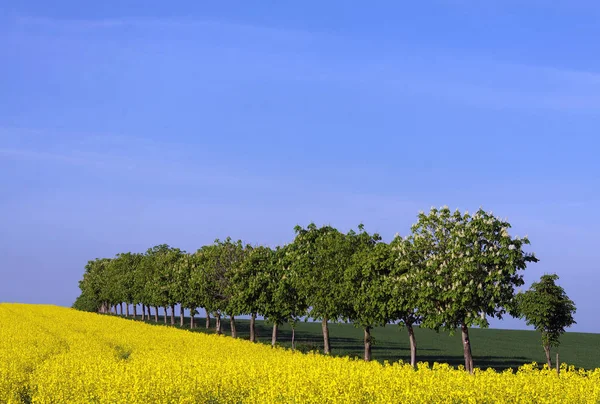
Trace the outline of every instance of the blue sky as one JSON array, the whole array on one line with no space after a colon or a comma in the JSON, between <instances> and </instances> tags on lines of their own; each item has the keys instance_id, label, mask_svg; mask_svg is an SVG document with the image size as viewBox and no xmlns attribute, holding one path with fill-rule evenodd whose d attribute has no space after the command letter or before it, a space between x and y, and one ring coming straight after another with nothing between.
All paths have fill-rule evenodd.
<instances>
[{"instance_id":1,"label":"blue sky","mask_svg":"<svg viewBox=\"0 0 600 404\"><path fill-rule=\"evenodd\" d=\"M366 8L345 2L194 2L174 4L156 1L130 2L23 1L0 5L0 269L0 300L70 305L79 292L77 284L87 260L166 243L191 251L226 235L253 243L282 244L292 240L294 225L313 221L347 230L361 222L390 240L396 232L406 235L418 212L433 205L472 210L480 206L510 220L515 235L528 235L540 260L525 271L527 283L553 271L578 306L576 331L600 332L597 313L600 165L598 161L600 112L599 3L591 1L506 1L442 0L426 2L378 2ZM492 325L505 328L524 328L524 322L509 319Z\"/></svg>"}]
</instances>

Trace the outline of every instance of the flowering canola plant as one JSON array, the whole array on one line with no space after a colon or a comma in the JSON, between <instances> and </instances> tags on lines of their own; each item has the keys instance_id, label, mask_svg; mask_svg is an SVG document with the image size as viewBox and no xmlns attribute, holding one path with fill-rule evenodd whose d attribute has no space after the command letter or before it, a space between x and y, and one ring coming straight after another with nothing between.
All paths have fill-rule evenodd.
<instances>
[{"instance_id":1,"label":"flowering canola plant","mask_svg":"<svg viewBox=\"0 0 600 404\"><path fill-rule=\"evenodd\" d=\"M600 403L600 369L586 371L564 366L560 375L546 368L539 370L535 364L522 366L517 372L475 369L474 376L444 364L420 364L416 371L404 363L387 364L301 353L221 336L198 333L166 327L158 327L130 320L51 306L12 304L0 304L0 403L293 403Z\"/></svg>"}]
</instances>

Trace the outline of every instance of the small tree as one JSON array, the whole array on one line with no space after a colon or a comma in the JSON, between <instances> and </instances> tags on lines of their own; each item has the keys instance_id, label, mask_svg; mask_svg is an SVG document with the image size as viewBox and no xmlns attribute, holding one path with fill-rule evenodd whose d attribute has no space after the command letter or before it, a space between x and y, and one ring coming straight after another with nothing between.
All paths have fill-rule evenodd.
<instances>
[{"instance_id":1,"label":"small tree","mask_svg":"<svg viewBox=\"0 0 600 404\"><path fill-rule=\"evenodd\" d=\"M519 314L521 318L525 318L528 325L534 326L536 330L541 332L542 336L542 343L546 356L548 367L552 367L550 351L550 347L558 347L560 343L559 338L564 333L566 328L576 323L573 316L576 310L575 304L566 294L563 288L557 285L555 281L559 279L558 275L552 274L542 276L539 282L533 283L528 291L517 294L517 305Z\"/></svg>"}]
</instances>

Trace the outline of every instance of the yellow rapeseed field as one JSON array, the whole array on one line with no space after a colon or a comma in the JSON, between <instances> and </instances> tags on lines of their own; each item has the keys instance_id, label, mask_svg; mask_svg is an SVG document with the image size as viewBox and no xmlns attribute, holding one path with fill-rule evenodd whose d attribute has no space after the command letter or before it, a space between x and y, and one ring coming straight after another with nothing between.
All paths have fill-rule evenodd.
<instances>
[{"instance_id":1,"label":"yellow rapeseed field","mask_svg":"<svg viewBox=\"0 0 600 404\"><path fill-rule=\"evenodd\" d=\"M152 326L130 320L82 312L51 306L12 304L0 304L0 403L32 402L37 403L203 403L207 402L238 403L449 403L600 403L600 370L584 371L564 368L559 378L554 371L536 369L532 366L525 366L515 373L476 370L474 375L442 365L422 366L416 371L406 364L388 364L299 353L221 336L200 334L166 327Z\"/></svg>"}]
</instances>

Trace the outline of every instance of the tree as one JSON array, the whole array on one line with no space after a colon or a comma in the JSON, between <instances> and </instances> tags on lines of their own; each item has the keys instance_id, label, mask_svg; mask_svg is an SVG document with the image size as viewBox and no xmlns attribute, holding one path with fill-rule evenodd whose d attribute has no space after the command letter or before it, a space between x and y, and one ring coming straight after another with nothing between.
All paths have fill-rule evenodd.
<instances>
[{"instance_id":1,"label":"tree","mask_svg":"<svg viewBox=\"0 0 600 404\"><path fill-rule=\"evenodd\" d=\"M72 306L74 309L82 311L91 312L97 312L100 307L94 299L86 293L82 292L76 299Z\"/></svg>"},{"instance_id":2,"label":"tree","mask_svg":"<svg viewBox=\"0 0 600 404\"><path fill-rule=\"evenodd\" d=\"M135 304L135 280L136 272L138 268L140 260L140 255L128 252L118 254L111 262L112 279L111 281L114 292L120 302L126 302L126 316L129 316L129 304Z\"/></svg>"},{"instance_id":3,"label":"tree","mask_svg":"<svg viewBox=\"0 0 600 404\"><path fill-rule=\"evenodd\" d=\"M198 300L199 300L198 295L195 290L191 288L191 278L194 265L194 260L192 254L182 254L175 266L172 291L174 296L174 299L180 303L180 326L184 327L184 312L187 307L190 311L191 318L190 321L190 328L193 328L194 315Z\"/></svg>"},{"instance_id":4,"label":"tree","mask_svg":"<svg viewBox=\"0 0 600 404\"><path fill-rule=\"evenodd\" d=\"M138 260L134 274L132 292L134 308L134 315L135 313L135 308L137 304L141 304L141 320L150 320L149 306L152 305L151 285L152 273L153 268L151 264L152 257L146 254L137 254Z\"/></svg>"},{"instance_id":5,"label":"tree","mask_svg":"<svg viewBox=\"0 0 600 404\"><path fill-rule=\"evenodd\" d=\"M344 269L349 265L351 258L351 250L344 243L344 235L330 225L319 228L312 222L306 229L299 226L295 227L296 236L293 242L288 247L289 256L293 272L298 274L299 286L309 308L309 316L316 320L321 320L324 343L324 354L330 354L330 345L328 321L336 321L343 316L344 308L347 304L343 288Z\"/></svg>"},{"instance_id":6,"label":"tree","mask_svg":"<svg viewBox=\"0 0 600 404\"><path fill-rule=\"evenodd\" d=\"M417 223L413 226L409 241L420 256L419 261L424 264L415 266L412 272L419 296L417 304L418 311L424 315L423 326L438 330L442 328L452 331L461 328L466 371L473 372L473 361L469 336L469 327L475 325L485 328L489 326L487 316L501 318L514 303L515 287L523 285L523 278L519 271L526 268L527 263L538 261L534 254L525 252L523 248L530 243L527 238L511 237L508 232L510 224L480 209L472 216L468 213L461 214L457 209L453 214L447 206L440 209L432 208L429 214L419 213Z\"/></svg>"},{"instance_id":7,"label":"tree","mask_svg":"<svg viewBox=\"0 0 600 404\"><path fill-rule=\"evenodd\" d=\"M82 293L87 301L88 306L95 306L100 313L110 313L110 308L114 302L112 298L109 281L109 267L112 259L105 258L100 259L96 259L92 261L88 261L83 278L79 284Z\"/></svg>"},{"instance_id":8,"label":"tree","mask_svg":"<svg viewBox=\"0 0 600 404\"><path fill-rule=\"evenodd\" d=\"M556 282L559 278L557 274L542 275L539 282L533 283L528 291L517 294L517 308L520 318L525 318L528 325L534 326L536 330L541 332L542 338L542 345L544 349L548 366L550 369L552 366L550 351L550 347L558 347L560 344L560 336L564 333L566 328L576 323L572 315L576 312L575 304L566 294L563 288L557 285Z\"/></svg>"},{"instance_id":9,"label":"tree","mask_svg":"<svg viewBox=\"0 0 600 404\"><path fill-rule=\"evenodd\" d=\"M263 273L266 280L266 286L265 291L260 302L260 310L266 320L273 325L271 344L275 346L277 338L278 326L288 321L292 328L292 349L295 349L295 326L300 317L306 316L307 308L306 301L301 291L301 282L291 266L289 258L287 254L288 246L284 247L278 247L272 252L270 265L265 265Z\"/></svg>"},{"instance_id":10,"label":"tree","mask_svg":"<svg viewBox=\"0 0 600 404\"><path fill-rule=\"evenodd\" d=\"M142 304L142 319L150 320L150 306L155 307L154 320L156 323L158 320L158 311L156 308L157 305L158 287L154 281L154 273L157 269L155 263L155 256L161 251L155 247L140 256L140 261L135 272L134 287L134 294L136 302ZM144 307L146 312L144 316Z\"/></svg>"},{"instance_id":11,"label":"tree","mask_svg":"<svg viewBox=\"0 0 600 404\"><path fill-rule=\"evenodd\" d=\"M371 235L364 231L364 225L358 225L359 232L350 231L346 236L347 248L353 253L350 264L345 268L344 277L344 290L348 304L346 308L345 318L364 329L364 361L371 361L372 341L371 330L376 326L384 326L389 320L389 302L391 297L386 284L386 280L391 270L393 263L393 259L388 245L382 242L378 233Z\"/></svg>"},{"instance_id":12,"label":"tree","mask_svg":"<svg viewBox=\"0 0 600 404\"><path fill-rule=\"evenodd\" d=\"M230 277L232 288L232 298L229 305L231 310L238 313L250 314L250 342L256 342L256 331L255 322L257 314L262 314L262 310L266 305L268 285L269 285L268 270L274 263L274 252L270 248L262 246L251 248L246 246L247 252L245 259L237 266L232 271Z\"/></svg>"},{"instance_id":13,"label":"tree","mask_svg":"<svg viewBox=\"0 0 600 404\"><path fill-rule=\"evenodd\" d=\"M230 315L230 322L233 337L237 337L234 317L237 313L237 308L235 304L230 305L231 295L234 290L231 284L231 279L233 270L243 263L244 255L244 248L241 241L234 242L229 237L223 241L216 239L214 244L202 247L197 253L198 265L201 269L200 271L195 271L192 277L194 284L199 288L198 292L200 295L207 313L207 319L210 312L214 313L216 320L216 330L217 334L221 334L221 315L224 313Z\"/></svg>"},{"instance_id":14,"label":"tree","mask_svg":"<svg viewBox=\"0 0 600 404\"><path fill-rule=\"evenodd\" d=\"M176 300L175 291L177 286L175 277L176 267L180 258L185 252L177 248L171 248L169 245L163 244L153 247L147 251L146 269L151 276L149 276L148 293L157 313L158 311L158 306L164 307L164 322L167 323L167 308L171 307L171 325L174 325L174 308L175 304L180 303ZM155 316L159 315L155 312Z\"/></svg>"},{"instance_id":15,"label":"tree","mask_svg":"<svg viewBox=\"0 0 600 404\"><path fill-rule=\"evenodd\" d=\"M223 297L220 286L219 278L214 270L218 246L214 244L201 247L193 256L195 264L190 280L192 289L196 290L198 294L199 307L203 307L206 311L207 321L207 329L208 327L208 321L210 313L214 313L216 321L215 328L217 334L221 333L220 317L221 301Z\"/></svg>"},{"instance_id":16,"label":"tree","mask_svg":"<svg viewBox=\"0 0 600 404\"><path fill-rule=\"evenodd\" d=\"M423 321L423 315L417 309L417 303L419 299L419 289L418 289L415 275L423 272L426 268L426 258L409 238L404 239L398 234L390 244L388 250L392 257L391 270L386 283L390 296L388 307L390 319L393 321L398 321L399 326L404 326L407 330L409 338L410 350L410 365L416 368L417 343L413 327Z\"/></svg>"},{"instance_id":17,"label":"tree","mask_svg":"<svg viewBox=\"0 0 600 404\"><path fill-rule=\"evenodd\" d=\"M99 270L99 260L92 261L88 261L85 267L85 271L82 278L79 282L79 286L81 293L73 305L74 308L84 311L103 312L104 307L104 303L101 297L101 293L100 274L98 274Z\"/></svg>"},{"instance_id":18,"label":"tree","mask_svg":"<svg viewBox=\"0 0 600 404\"><path fill-rule=\"evenodd\" d=\"M236 293L239 291L233 281L233 277L243 263L247 255L250 250L250 246L244 247L241 240L234 241L228 236L222 243L217 240L219 255L215 270L222 279L221 289L224 295L223 303L224 303L223 309L230 318L230 328L232 337L237 339L237 330L235 320L235 316L246 314L250 314L245 310L246 308L241 306L235 298Z\"/></svg>"},{"instance_id":19,"label":"tree","mask_svg":"<svg viewBox=\"0 0 600 404\"><path fill-rule=\"evenodd\" d=\"M82 278L79 282L79 286L81 293L74 303L73 308L84 311L97 312L105 312L107 305L103 298L103 290L105 287L105 277L103 273L106 267L105 264L109 261L105 259L96 259L87 263L85 267L85 271Z\"/></svg>"}]
</instances>

